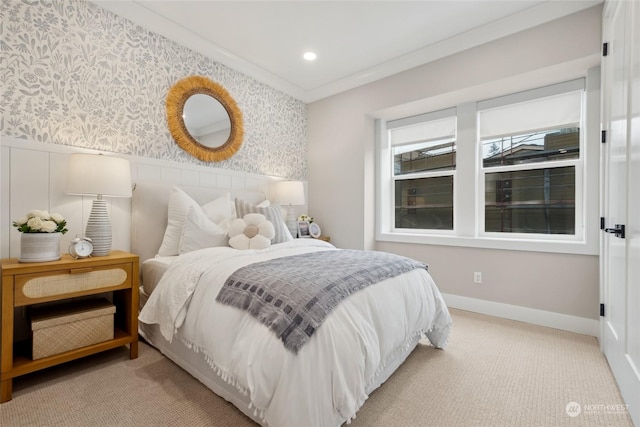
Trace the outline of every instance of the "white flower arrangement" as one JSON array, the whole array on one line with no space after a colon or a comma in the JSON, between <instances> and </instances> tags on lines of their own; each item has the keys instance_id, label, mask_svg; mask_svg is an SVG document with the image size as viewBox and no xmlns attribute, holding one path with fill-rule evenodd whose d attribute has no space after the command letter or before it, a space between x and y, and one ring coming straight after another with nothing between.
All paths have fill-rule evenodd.
<instances>
[{"instance_id":1,"label":"white flower arrangement","mask_svg":"<svg viewBox=\"0 0 640 427\"><path fill-rule=\"evenodd\" d=\"M17 228L19 232L28 233L54 233L59 232L63 234L67 232L66 221L63 216L57 213L50 213L45 210L34 210L29 212L25 218L13 222L13 226Z\"/></svg>"},{"instance_id":2,"label":"white flower arrangement","mask_svg":"<svg viewBox=\"0 0 640 427\"><path fill-rule=\"evenodd\" d=\"M310 223L314 222L313 221L313 217L311 217L306 214L302 214L298 217L298 221L307 221Z\"/></svg>"}]
</instances>

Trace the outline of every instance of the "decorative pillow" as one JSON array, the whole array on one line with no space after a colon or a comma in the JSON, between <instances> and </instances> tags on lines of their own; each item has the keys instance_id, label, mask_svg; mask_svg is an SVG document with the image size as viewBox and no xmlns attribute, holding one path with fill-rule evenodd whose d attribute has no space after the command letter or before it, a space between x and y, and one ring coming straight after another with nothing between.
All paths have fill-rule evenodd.
<instances>
[{"instance_id":1,"label":"decorative pillow","mask_svg":"<svg viewBox=\"0 0 640 427\"><path fill-rule=\"evenodd\" d=\"M242 218L235 219L229 228L229 245L236 249L263 249L271 246L271 240L275 235L274 225L261 214L252 213L246 215Z\"/></svg>"},{"instance_id":2,"label":"decorative pillow","mask_svg":"<svg viewBox=\"0 0 640 427\"><path fill-rule=\"evenodd\" d=\"M265 200L256 205L256 206L261 208L262 207L267 207L271 206L271 202L269 200ZM284 220L287 216L287 209L281 206L280 207L281 211L281 215L283 219Z\"/></svg>"},{"instance_id":3,"label":"decorative pillow","mask_svg":"<svg viewBox=\"0 0 640 427\"><path fill-rule=\"evenodd\" d=\"M284 227L285 237L284 241L290 241L294 240L294 238L291 233L285 221L283 220L284 224L285 223ZM272 206L269 200L265 200L256 205L259 208ZM287 213L286 209L281 206L280 208L281 210L281 216L283 219L287 217Z\"/></svg>"},{"instance_id":4,"label":"decorative pillow","mask_svg":"<svg viewBox=\"0 0 640 427\"><path fill-rule=\"evenodd\" d=\"M279 205L272 204L266 207L259 207L236 198L235 201L235 205L238 218L242 218L249 213L258 213L264 215L268 221L272 223L275 231L275 235L272 239L271 242L275 244L292 240L291 236L282 218L282 211Z\"/></svg>"},{"instance_id":5,"label":"decorative pillow","mask_svg":"<svg viewBox=\"0 0 640 427\"><path fill-rule=\"evenodd\" d=\"M206 216L204 211L198 207L192 207L189 211L183 228L179 245L179 254L181 254L208 247L213 247L228 246L228 235L226 229L221 227Z\"/></svg>"},{"instance_id":6,"label":"decorative pillow","mask_svg":"<svg viewBox=\"0 0 640 427\"><path fill-rule=\"evenodd\" d=\"M169 256L178 255L181 236L187 216L191 208L195 208L202 210L198 203L177 186L173 186L168 205L168 221L162 243L158 251L158 256ZM227 211L223 208L218 209L224 202L225 198L231 207L230 197L228 193L207 204L209 212L215 215L224 215Z\"/></svg>"}]
</instances>

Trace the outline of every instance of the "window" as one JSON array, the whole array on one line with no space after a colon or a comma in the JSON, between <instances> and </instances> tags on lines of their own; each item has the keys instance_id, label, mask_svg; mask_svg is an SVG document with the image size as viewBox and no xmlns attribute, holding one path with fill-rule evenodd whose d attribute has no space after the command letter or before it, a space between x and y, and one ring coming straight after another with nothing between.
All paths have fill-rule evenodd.
<instances>
[{"instance_id":1,"label":"window","mask_svg":"<svg viewBox=\"0 0 640 427\"><path fill-rule=\"evenodd\" d=\"M484 184L484 233L510 233L576 235L576 214L582 211L576 208L576 183L581 181L581 177L577 176L580 159L580 128L582 111L583 87L575 88L576 84L552 86L545 91L569 91L540 97L541 91L533 91L527 96L533 99L513 103L514 95L478 103L478 124L482 163L480 167L481 179Z\"/></svg>"},{"instance_id":2,"label":"window","mask_svg":"<svg viewBox=\"0 0 640 427\"><path fill-rule=\"evenodd\" d=\"M453 230L454 207L453 203L454 177L456 166L456 129L455 108L391 122L388 125L388 132L393 161L394 225L394 229L433 230Z\"/></svg>"},{"instance_id":3,"label":"window","mask_svg":"<svg viewBox=\"0 0 640 427\"><path fill-rule=\"evenodd\" d=\"M587 231L585 224L597 222L597 168L599 93L587 95L587 78L571 81L490 99L460 103L452 108L386 122L378 121L377 240L576 253L592 253L597 250L597 231ZM589 135L585 118L589 111L593 120ZM589 151L590 179L586 170ZM593 101L589 110L587 103L590 95ZM599 77L594 74L593 84L597 84Z\"/></svg>"},{"instance_id":4,"label":"window","mask_svg":"<svg viewBox=\"0 0 640 427\"><path fill-rule=\"evenodd\" d=\"M550 168L507 172L485 173L485 232L552 234L575 234L575 167Z\"/></svg>"}]
</instances>

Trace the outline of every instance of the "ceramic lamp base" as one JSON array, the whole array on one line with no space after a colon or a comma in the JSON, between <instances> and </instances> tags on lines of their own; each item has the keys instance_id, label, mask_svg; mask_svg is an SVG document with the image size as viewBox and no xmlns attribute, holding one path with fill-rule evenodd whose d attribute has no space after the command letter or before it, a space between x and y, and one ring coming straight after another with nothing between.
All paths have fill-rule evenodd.
<instances>
[{"instance_id":1,"label":"ceramic lamp base","mask_svg":"<svg viewBox=\"0 0 640 427\"><path fill-rule=\"evenodd\" d=\"M98 199L93 201L91 212L87 223L85 235L92 240L93 248L92 256L106 256L110 254L112 239L112 231L109 216L106 207L106 200Z\"/></svg>"},{"instance_id":2,"label":"ceramic lamp base","mask_svg":"<svg viewBox=\"0 0 640 427\"><path fill-rule=\"evenodd\" d=\"M298 234L298 227L297 218L292 207L290 205L287 209L287 217L285 223L291 234L293 238L297 238Z\"/></svg>"}]
</instances>

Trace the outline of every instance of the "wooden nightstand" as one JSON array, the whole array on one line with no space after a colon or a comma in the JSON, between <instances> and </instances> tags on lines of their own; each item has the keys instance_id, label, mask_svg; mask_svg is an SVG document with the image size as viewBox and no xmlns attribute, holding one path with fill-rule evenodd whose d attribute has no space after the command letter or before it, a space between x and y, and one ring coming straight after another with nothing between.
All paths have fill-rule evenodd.
<instances>
[{"instance_id":1,"label":"wooden nightstand","mask_svg":"<svg viewBox=\"0 0 640 427\"><path fill-rule=\"evenodd\" d=\"M0 299L1 322L0 371L0 403L11 400L13 378L79 358L125 345L129 345L129 356L132 360L138 357L138 327L137 323L139 274L139 259L137 255L115 250L107 256L80 259L76 260L66 253L59 261L36 263L20 263L14 258L0 260L2 279ZM34 360L30 356L30 342L22 343L14 343L14 309L18 307L36 306L40 304L103 293L111 293L116 310L114 320L114 339Z\"/></svg>"},{"instance_id":2,"label":"wooden nightstand","mask_svg":"<svg viewBox=\"0 0 640 427\"><path fill-rule=\"evenodd\" d=\"M326 242L330 242L330 237L328 236L321 236L316 239L321 240Z\"/></svg>"}]
</instances>

